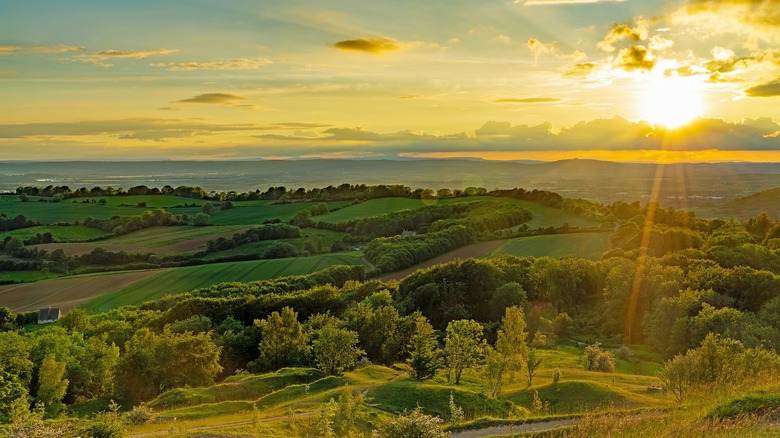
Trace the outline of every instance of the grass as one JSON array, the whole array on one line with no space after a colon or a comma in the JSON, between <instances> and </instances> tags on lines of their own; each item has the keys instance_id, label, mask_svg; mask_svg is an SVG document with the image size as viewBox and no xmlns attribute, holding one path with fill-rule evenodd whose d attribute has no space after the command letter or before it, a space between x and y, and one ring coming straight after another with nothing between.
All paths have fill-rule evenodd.
<instances>
[{"instance_id":1,"label":"grass","mask_svg":"<svg viewBox=\"0 0 780 438\"><path fill-rule=\"evenodd\" d=\"M101 199L105 199L106 205L113 206L118 206L122 205L135 207L140 203L146 203L146 208L170 208L178 205L191 204L195 204L200 205L206 202L205 200L174 196L170 195L124 195L126 196L86 197L82 197L69 199L62 201L67 203L76 200L78 204L85 200L92 202L93 198L97 203ZM219 204L219 201L209 201L216 206Z\"/></svg>"},{"instance_id":2,"label":"grass","mask_svg":"<svg viewBox=\"0 0 780 438\"><path fill-rule=\"evenodd\" d=\"M238 281L243 282L262 280L280 277L306 274L335 265L349 264L353 265L362 263L358 253L339 253L318 256L210 264L166 269L141 280L137 281L122 289L95 299L86 304L86 308L96 311L104 311L121 306L138 304L170 294L185 292L221 283Z\"/></svg>"},{"instance_id":3,"label":"grass","mask_svg":"<svg viewBox=\"0 0 780 438\"><path fill-rule=\"evenodd\" d=\"M55 241L59 242L68 241L81 241L106 235L107 233L101 230L81 225L44 225L34 227L19 229L0 233L0 241L7 236L16 237L22 240L25 240L38 234L51 233Z\"/></svg>"},{"instance_id":4,"label":"grass","mask_svg":"<svg viewBox=\"0 0 780 438\"><path fill-rule=\"evenodd\" d=\"M283 368L276 372L260 375L238 375L229 377L219 384L203 388L178 388L167 391L150 402L149 406L156 410L178 408L207 403L214 403L228 401L251 401L256 400L277 390L291 385L309 383L322 378L323 374L319 370L308 368Z\"/></svg>"},{"instance_id":5,"label":"grass","mask_svg":"<svg viewBox=\"0 0 780 438\"><path fill-rule=\"evenodd\" d=\"M399 413L405 410L411 411L419 405L425 413L446 418L450 417L450 409L449 404L450 394L453 394L455 403L464 410L467 419L487 415L498 417L506 417L512 415L514 410L512 404L505 401L489 398L479 392L475 392L466 387L425 382L421 383L410 380L399 380L376 386L369 390L368 395L371 399L371 403L381 409Z\"/></svg>"},{"instance_id":6,"label":"grass","mask_svg":"<svg viewBox=\"0 0 780 438\"><path fill-rule=\"evenodd\" d=\"M608 237L610 233L581 233L579 234L563 234L534 236L518 238L509 240L501 246L490 253L487 257L496 257L504 255L512 255L522 257L540 257L544 256L557 257L563 257L568 256L596 260L600 259L602 253L608 249Z\"/></svg>"},{"instance_id":7,"label":"grass","mask_svg":"<svg viewBox=\"0 0 780 438\"><path fill-rule=\"evenodd\" d=\"M44 224L81 222L88 217L99 219L109 219L113 216L129 216L142 214L146 209L135 207L124 207L107 205L74 203L70 200L64 200L60 203L46 202L37 202L38 198L32 197L30 202L21 202L17 196L0 196L0 211L11 217L21 214L27 218Z\"/></svg>"},{"instance_id":8,"label":"grass","mask_svg":"<svg viewBox=\"0 0 780 438\"><path fill-rule=\"evenodd\" d=\"M60 277L61 274L52 273L47 270L39 270L37 271L0 271L0 282L7 282L22 283L33 282L47 279Z\"/></svg>"},{"instance_id":9,"label":"grass","mask_svg":"<svg viewBox=\"0 0 780 438\"><path fill-rule=\"evenodd\" d=\"M217 209L211 214L209 223L215 225L250 225L257 224L276 219L283 221L288 221L294 217L298 212L309 209L318 204L309 202L295 202L297 203L281 204L253 203L246 205L242 205L242 203L234 203L235 207L227 210L221 211ZM334 201L326 203L329 209L340 207L350 203L346 201Z\"/></svg>"},{"instance_id":10,"label":"grass","mask_svg":"<svg viewBox=\"0 0 780 438\"><path fill-rule=\"evenodd\" d=\"M769 412L773 410L780 410L780 393L774 391L760 390L742 397L736 398L717 406L710 411L707 416L709 418L718 418L723 419L756 414L761 414Z\"/></svg>"},{"instance_id":11,"label":"grass","mask_svg":"<svg viewBox=\"0 0 780 438\"><path fill-rule=\"evenodd\" d=\"M600 410L611 408L632 408L642 406L654 405L658 403L656 399L630 392L624 389L598 382L578 380L568 380L541 386L535 386L518 391L506 394L507 399L518 405L529 407L533 403L534 391L538 393L540 399L545 406L544 413L561 414L566 414Z\"/></svg>"},{"instance_id":12,"label":"grass","mask_svg":"<svg viewBox=\"0 0 780 438\"><path fill-rule=\"evenodd\" d=\"M246 228L239 225L231 225L229 226L214 226L200 227L186 226L154 227L140 230L127 234L106 240L104 243L123 245L135 245L152 248L172 245L181 242L213 235L234 232Z\"/></svg>"},{"instance_id":13,"label":"grass","mask_svg":"<svg viewBox=\"0 0 780 438\"><path fill-rule=\"evenodd\" d=\"M417 209L432 205L436 205L442 203L449 203L466 202L485 198L472 198L474 197L443 200L425 200L406 198L389 197L369 200L357 204L351 205L325 215L314 217L313 220L329 223L339 223L361 218L408 209Z\"/></svg>"},{"instance_id":14,"label":"grass","mask_svg":"<svg viewBox=\"0 0 780 438\"><path fill-rule=\"evenodd\" d=\"M347 233L307 228L302 230L302 237L290 239L281 239L285 242L292 244L301 254L305 249L305 245L307 241L321 241L321 248L325 251L329 251L334 241L341 240ZM273 240L266 240L245 244L229 250L210 253L203 257L204 260L216 260L222 258L240 255L257 254L262 255L268 247L277 242Z\"/></svg>"}]
</instances>

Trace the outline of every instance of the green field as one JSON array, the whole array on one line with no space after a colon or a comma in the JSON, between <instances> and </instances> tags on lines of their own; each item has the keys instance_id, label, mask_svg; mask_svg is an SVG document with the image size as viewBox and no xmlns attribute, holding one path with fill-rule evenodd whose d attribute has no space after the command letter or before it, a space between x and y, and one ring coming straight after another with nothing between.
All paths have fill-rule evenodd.
<instances>
[{"instance_id":1,"label":"green field","mask_svg":"<svg viewBox=\"0 0 780 438\"><path fill-rule=\"evenodd\" d=\"M90 202L94 199L97 203L101 199L106 199L106 205L112 206L127 205L136 207L139 203L146 203L146 208L168 208L180 205L191 204L195 204L200 205L208 201L200 199L181 197L169 195L127 195L123 196L87 197L81 197L68 199L62 202L71 203L75 200L78 204L85 200ZM219 201L209 201L218 206Z\"/></svg>"},{"instance_id":2,"label":"green field","mask_svg":"<svg viewBox=\"0 0 780 438\"><path fill-rule=\"evenodd\" d=\"M490 253L487 257L497 257L503 255L512 255L522 257L562 257L569 256L597 260L601 258L602 253L608 249L608 232L601 233L590 233L545 235L525 237L508 240L501 246Z\"/></svg>"},{"instance_id":3,"label":"green field","mask_svg":"<svg viewBox=\"0 0 780 438\"><path fill-rule=\"evenodd\" d=\"M310 209L319 204L311 202L300 202L285 204L269 204L268 201L247 201L246 204L238 202L234 203L235 207L227 210L221 211L217 208L210 216L210 224L221 225L252 225L276 219L283 221L288 221L294 217L300 211ZM326 203L329 209L337 208L349 204L349 201L335 201Z\"/></svg>"},{"instance_id":4,"label":"green field","mask_svg":"<svg viewBox=\"0 0 780 438\"><path fill-rule=\"evenodd\" d=\"M346 233L309 228L303 228L300 238L283 239L283 241L291 244L296 247L300 254L305 248L305 243L310 240L314 242L318 240L321 241L322 253L329 253L332 243L341 239L346 235ZM266 249L278 241L274 240L265 240L241 245L230 250L215 252L208 254L201 259L206 260L216 260L222 258L240 255L259 254L263 254Z\"/></svg>"},{"instance_id":5,"label":"green field","mask_svg":"<svg viewBox=\"0 0 780 438\"><path fill-rule=\"evenodd\" d=\"M71 241L81 241L106 235L107 233L101 230L81 225L42 225L39 226L14 230L5 232L0 232L0 241L7 236L16 237L25 240L38 234L51 233L56 242Z\"/></svg>"},{"instance_id":6,"label":"green field","mask_svg":"<svg viewBox=\"0 0 780 438\"><path fill-rule=\"evenodd\" d=\"M153 248L171 245L181 242L218 234L234 232L246 228L237 224L228 226L208 226L204 227L182 226L156 227L144 229L102 241L108 244L123 245L135 245L145 247Z\"/></svg>"},{"instance_id":7,"label":"green field","mask_svg":"<svg viewBox=\"0 0 780 438\"><path fill-rule=\"evenodd\" d=\"M554 226L559 227L565 223L573 227L591 227L598 226L599 222L589 218L568 213L556 208L548 207L534 202L504 198L488 197L469 197L434 201L404 198L383 198L370 200L344 208L313 219L329 223L338 223L366 217L408 209L418 209L430 205L435 205L439 203L457 203L484 200L498 201L515 203L530 211L533 215L532 220L527 223L529 227L534 228Z\"/></svg>"},{"instance_id":8,"label":"green field","mask_svg":"<svg viewBox=\"0 0 780 438\"><path fill-rule=\"evenodd\" d=\"M406 209L417 209L432 205L437 205L441 203L455 203L472 201L476 199L487 199L485 198L462 198L439 201L435 200L426 200L406 198L390 197L368 200L357 204L351 205L325 215L312 218L316 221L320 221L328 223L338 223L345 222L360 218L398 211Z\"/></svg>"},{"instance_id":9,"label":"green field","mask_svg":"<svg viewBox=\"0 0 780 438\"><path fill-rule=\"evenodd\" d=\"M60 277L62 275L41 270L34 271L0 271L0 281L5 282L24 283Z\"/></svg>"},{"instance_id":10,"label":"green field","mask_svg":"<svg viewBox=\"0 0 780 438\"><path fill-rule=\"evenodd\" d=\"M319 256L223 263L174 268L162 270L158 273L136 282L120 290L100 297L88 303L85 307L94 311L104 311L125 305L132 305L159 298L166 295L184 292L225 282L247 282L289 276L309 274L334 265L354 265L361 264L360 253L339 253Z\"/></svg>"},{"instance_id":11,"label":"green field","mask_svg":"<svg viewBox=\"0 0 780 438\"><path fill-rule=\"evenodd\" d=\"M11 217L14 217L21 214L27 218L44 224L81 222L90 217L97 219L109 219L113 216L128 216L144 214L145 209L136 207L124 207L108 205L74 203L70 200L64 200L60 203L46 202L38 202L34 196L30 202L21 202L17 196L0 196L0 211ZM195 211L200 209L188 209Z\"/></svg>"}]
</instances>

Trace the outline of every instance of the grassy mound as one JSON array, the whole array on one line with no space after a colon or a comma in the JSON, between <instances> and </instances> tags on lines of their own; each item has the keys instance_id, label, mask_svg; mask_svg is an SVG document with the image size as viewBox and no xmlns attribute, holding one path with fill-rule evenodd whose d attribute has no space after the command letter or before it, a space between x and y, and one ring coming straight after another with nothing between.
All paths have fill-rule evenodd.
<instances>
[{"instance_id":1,"label":"grassy mound","mask_svg":"<svg viewBox=\"0 0 780 438\"><path fill-rule=\"evenodd\" d=\"M718 418L723 419L737 417L742 415L761 414L771 410L780 409L780 393L761 390L743 397L737 398L716 407L706 416L709 418Z\"/></svg>"},{"instance_id":2,"label":"grassy mound","mask_svg":"<svg viewBox=\"0 0 780 438\"><path fill-rule=\"evenodd\" d=\"M508 402L489 398L481 394L450 386L427 383L420 383L409 380L399 380L377 386L368 391L369 402L378 408L397 413L407 410L411 411L419 405L426 414L448 418L450 414L449 400L451 392L454 396L455 404L463 409L467 419L482 416L506 417L514 413L514 407Z\"/></svg>"},{"instance_id":3,"label":"grassy mound","mask_svg":"<svg viewBox=\"0 0 780 438\"><path fill-rule=\"evenodd\" d=\"M177 407L192 406L202 404L241 400L256 400L282 388L292 385L299 385L315 381L322 378L322 374L319 370L304 368L286 368L273 373L261 375L245 375L231 376L221 383L216 385L200 388L178 388L167 391L148 403L153 409L169 409Z\"/></svg>"},{"instance_id":4,"label":"grassy mound","mask_svg":"<svg viewBox=\"0 0 780 438\"><path fill-rule=\"evenodd\" d=\"M538 391L540 400L549 406L549 412L555 414L572 413L596 410L602 408L610 407L627 408L650 404L655 404L655 400L606 384L588 381L566 381L533 388L527 388L507 395L505 398L520 406L529 407L533 404L534 390Z\"/></svg>"}]
</instances>

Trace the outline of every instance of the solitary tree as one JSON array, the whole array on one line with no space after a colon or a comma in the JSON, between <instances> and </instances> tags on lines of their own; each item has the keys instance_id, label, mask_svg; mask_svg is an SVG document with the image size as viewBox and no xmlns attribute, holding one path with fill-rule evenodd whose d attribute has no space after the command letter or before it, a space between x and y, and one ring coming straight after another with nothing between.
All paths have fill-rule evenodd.
<instances>
[{"instance_id":1,"label":"solitary tree","mask_svg":"<svg viewBox=\"0 0 780 438\"><path fill-rule=\"evenodd\" d=\"M463 319L450 322L446 330L446 335L445 342L446 348L449 353L449 368L455 372L455 385L459 384L460 378L463 370L473 366L480 358L482 354L483 332L482 326L476 321Z\"/></svg>"},{"instance_id":2,"label":"solitary tree","mask_svg":"<svg viewBox=\"0 0 780 438\"><path fill-rule=\"evenodd\" d=\"M65 371L65 363L57 361L55 355L49 354L44 359L40 367L39 376L39 386L36 397L37 401L44 404L47 415L55 415L65 408L61 401L65 394L69 383L68 379L63 379Z\"/></svg>"},{"instance_id":3,"label":"solitary tree","mask_svg":"<svg viewBox=\"0 0 780 438\"><path fill-rule=\"evenodd\" d=\"M542 360L541 358L537 357L536 349L530 348L528 351L526 363L527 379L529 388L532 384L532 380L541 364Z\"/></svg>"}]
</instances>

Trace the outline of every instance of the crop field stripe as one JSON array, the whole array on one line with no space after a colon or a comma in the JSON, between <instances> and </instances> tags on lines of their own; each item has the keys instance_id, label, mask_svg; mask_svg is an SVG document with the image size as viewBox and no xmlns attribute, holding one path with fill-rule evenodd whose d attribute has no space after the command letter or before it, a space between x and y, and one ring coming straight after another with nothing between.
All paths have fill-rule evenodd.
<instances>
[{"instance_id":1,"label":"crop field stripe","mask_svg":"<svg viewBox=\"0 0 780 438\"><path fill-rule=\"evenodd\" d=\"M321 256L313 266L309 269L307 273L310 274L316 270L323 262L324 261L326 256Z\"/></svg>"},{"instance_id":2,"label":"crop field stripe","mask_svg":"<svg viewBox=\"0 0 780 438\"><path fill-rule=\"evenodd\" d=\"M287 263L272 276L269 278L276 278L291 266L295 260L294 258L291 258L288 263Z\"/></svg>"}]
</instances>

